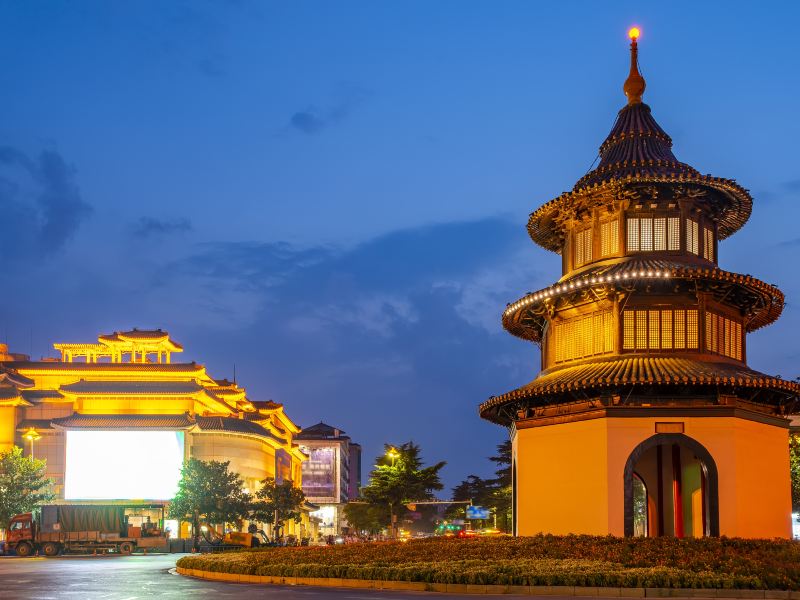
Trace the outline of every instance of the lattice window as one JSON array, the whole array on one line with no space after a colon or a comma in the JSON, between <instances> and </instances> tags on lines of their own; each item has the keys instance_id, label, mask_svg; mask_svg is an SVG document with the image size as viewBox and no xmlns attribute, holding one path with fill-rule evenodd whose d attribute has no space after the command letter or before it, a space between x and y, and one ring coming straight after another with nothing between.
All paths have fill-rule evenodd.
<instances>
[{"instance_id":1,"label":"lattice window","mask_svg":"<svg viewBox=\"0 0 800 600\"><path fill-rule=\"evenodd\" d=\"M615 219L615 220L605 222L601 224L601 257L610 256L616 254L619 250L619 221Z\"/></svg>"},{"instance_id":2,"label":"lattice window","mask_svg":"<svg viewBox=\"0 0 800 600\"><path fill-rule=\"evenodd\" d=\"M591 227L575 233L575 265L578 266L588 263L592 260L592 229Z\"/></svg>"},{"instance_id":3,"label":"lattice window","mask_svg":"<svg viewBox=\"0 0 800 600\"><path fill-rule=\"evenodd\" d=\"M623 349L627 350L631 350L635 348L635 324L634 311L624 311L623 316Z\"/></svg>"},{"instance_id":4,"label":"lattice window","mask_svg":"<svg viewBox=\"0 0 800 600\"><path fill-rule=\"evenodd\" d=\"M694 254L698 255L700 254L699 243L699 225L697 221L691 219L687 219L686 224L686 250Z\"/></svg>"},{"instance_id":5,"label":"lattice window","mask_svg":"<svg viewBox=\"0 0 800 600\"><path fill-rule=\"evenodd\" d=\"M674 250L680 250L680 222L678 217L631 217L626 220L628 230L626 247L628 252L640 252Z\"/></svg>"},{"instance_id":6,"label":"lattice window","mask_svg":"<svg viewBox=\"0 0 800 600\"><path fill-rule=\"evenodd\" d=\"M670 217L668 220L668 250L673 251L680 250L680 217Z\"/></svg>"},{"instance_id":7,"label":"lattice window","mask_svg":"<svg viewBox=\"0 0 800 600\"><path fill-rule=\"evenodd\" d=\"M679 309L675 310L624 310L623 315L623 350L667 350L698 349L698 311L694 309L688 310Z\"/></svg>"},{"instance_id":8,"label":"lattice window","mask_svg":"<svg viewBox=\"0 0 800 600\"><path fill-rule=\"evenodd\" d=\"M612 315L610 309L601 312L577 317L554 323L550 340L554 347L554 357L556 363L613 352L613 342Z\"/></svg>"},{"instance_id":9,"label":"lattice window","mask_svg":"<svg viewBox=\"0 0 800 600\"><path fill-rule=\"evenodd\" d=\"M705 318L706 342L705 346L707 351L729 357L738 360L742 360L742 327L741 323L737 321L712 312L707 311Z\"/></svg>"},{"instance_id":10,"label":"lattice window","mask_svg":"<svg viewBox=\"0 0 800 600\"><path fill-rule=\"evenodd\" d=\"M704 258L710 261L714 261L714 238L712 230L708 228L703 228L704 234L704 252L703 254Z\"/></svg>"}]
</instances>

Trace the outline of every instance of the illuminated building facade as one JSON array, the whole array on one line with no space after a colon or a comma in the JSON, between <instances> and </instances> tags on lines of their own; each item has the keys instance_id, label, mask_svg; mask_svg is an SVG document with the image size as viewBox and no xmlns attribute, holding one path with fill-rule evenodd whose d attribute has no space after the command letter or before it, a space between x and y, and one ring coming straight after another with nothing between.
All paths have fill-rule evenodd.
<instances>
[{"instance_id":1,"label":"illuminated building facade","mask_svg":"<svg viewBox=\"0 0 800 600\"><path fill-rule=\"evenodd\" d=\"M173 356L184 349L165 332L136 330L99 336L97 344L54 344L61 358L30 361L27 356L10 353L0 345L0 452L16 444L36 457L47 459L47 475L53 479L58 502L135 502L156 507L174 496L182 463L187 459L230 461L230 469L242 475L246 488L253 492L264 478L288 479L300 485L303 456L293 438L300 430L285 413L281 404L248 400L245 390L234 382L212 378L202 364L173 361ZM291 523L286 533L312 534L308 515L298 527Z\"/></svg>"},{"instance_id":2,"label":"illuminated building facade","mask_svg":"<svg viewBox=\"0 0 800 600\"><path fill-rule=\"evenodd\" d=\"M508 332L541 346L541 372L531 383L482 403L480 416L509 428L512 437L515 529L519 536L541 532L631 535L789 537L791 511L787 414L798 395L798 384L751 370L746 363L746 334L773 323L781 314L785 297L775 286L719 268L718 243L741 228L751 215L752 197L734 181L702 174L675 158L671 141L642 101L645 85L637 60L637 31L632 31L630 74L623 87L628 100L600 149L600 163L569 191L540 207L529 217L528 232L535 243L562 256L562 279L507 306L502 321Z\"/></svg>"},{"instance_id":3,"label":"illuminated building facade","mask_svg":"<svg viewBox=\"0 0 800 600\"><path fill-rule=\"evenodd\" d=\"M312 514L320 520L320 532L325 535L338 535L346 524L343 509L348 500L358 497L361 483L361 447L341 430L321 422L300 431L295 437L301 451L310 458L302 464L302 488L307 498L319 508Z\"/></svg>"}]
</instances>

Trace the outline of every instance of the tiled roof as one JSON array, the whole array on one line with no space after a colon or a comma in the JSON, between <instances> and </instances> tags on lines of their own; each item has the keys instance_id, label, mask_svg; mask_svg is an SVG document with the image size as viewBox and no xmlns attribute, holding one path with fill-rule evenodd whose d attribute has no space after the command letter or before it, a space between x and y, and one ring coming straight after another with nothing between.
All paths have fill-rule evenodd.
<instances>
[{"instance_id":1,"label":"tiled roof","mask_svg":"<svg viewBox=\"0 0 800 600\"><path fill-rule=\"evenodd\" d=\"M0 383L6 382L5 383L24 388L33 386L36 383L31 379L15 371L13 365L20 364L15 361L8 364L5 367L0 363Z\"/></svg>"},{"instance_id":2,"label":"tiled roof","mask_svg":"<svg viewBox=\"0 0 800 600\"><path fill-rule=\"evenodd\" d=\"M20 422L17 426L17 431L26 431L32 428L38 430L49 430L53 429L50 419L27 419Z\"/></svg>"},{"instance_id":3,"label":"tiled roof","mask_svg":"<svg viewBox=\"0 0 800 600\"><path fill-rule=\"evenodd\" d=\"M0 384L0 400L11 400L15 399L20 398L20 391L14 386L4 384Z\"/></svg>"},{"instance_id":4,"label":"tiled roof","mask_svg":"<svg viewBox=\"0 0 800 600\"><path fill-rule=\"evenodd\" d=\"M533 309L562 295L588 293L594 286L615 285L625 285L636 278L660 279L671 281L678 279L691 280L708 280L736 285L746 290L753 303L748 309L749 315L744 323L746 331L750 332L770 324L778 319L784 307L784 295L778 288L752 277L723 270L716 267L681 262L677 260L632 258L622 261L616 259L608 264L598 263L588 269L579 271L542 290L530 293L507 307L503 314L503 326L514 335L537 342L541 341L541 329L528 327L520 321L524 311Z\"/></svg>"},{"instance_id":5,"label":"tiled roof","mask_svg":"<svg viewBox=\"0 0 800 600\"><path fill-rule=\"evenodd\" d=\"M202 365L194 362L188 363L132 363L128 362L112 363L98 362L94 363L78 362L46 361L22 361L13 363L15 369L23 371L38 371L42 372L55 371L141 371L186 372L197 372L205 369Z\"/></svg>"},{"instance_id":6,"label":"tiled roof","mask_svg":"<svg viewBox=\"0 0 800 600\"><path fill-rule=\"evenodd\" d=\"M300 433L296 434L295 439L349 439L349 437L345 435L346 432L324 423L323 421L317 424L303 429ZM336 435L338 430L338 436Z\"/></svg>"},{"instance_id":7,"label":"tiled roof","mask_svg":"<svg viewBox=\"0 0 800 600\"><path fill-rule=\"evenodd\" d=\"M516 400L576 391L595 390L633 384L646 386L653 385L723 385L744 388L764 388L783 391L790 395L800 395L800 384L761 373L745 367L723 362L709 362L687 358L649 357L617 357L606 360L598 360L585 364L555 369L541 374L529 384L500 396L494 397L480 405L480 415L490 419L492 410L500 405Z\"/></svg>"},{"instance_id":8,"label":"tiled roof","mask_svg":"<svg viewBox=\"0 0 800 600\"><path fill-rule=\"evenodd\" d=\"M169 415L126 415L122 414L108 415L80 414L76 413L70 416L52 419L50 423L57 428L94 429L185 429L195 424L187 414Z\"/></svg>"},{"instance_id":9,"label":"tiled roof","mask_svg":"<svg viewBox=\"0 0 800 600\"><path fill-rule=\"evenodd\" d=\"M278 438L262 426L252 421L233 417L203 417L197 416L195 420L200 429L206 431L224 431L242 433L271 438L279 441L283 441Z\"/></svg>"},{"instance_id":10,"label":"tiled roof","mask_svg":"<svg viewBox=\"0 0 800 600\"><path fill-rule=\"evenodd\" d=\"M251 403L255 409L268 410L274 410L282 407L283 405L275 402L271 400L263 401L255 401L251 401Z\"/></svg>"},{"instance_id":11,"label":"tiled roof","mask_svg":"<svg viewBox=\"0 0 800 600\"><path fill-rule=\"evenodd\" d=\"M49 399L53 400L64 399L64 397L58 390L48 389L42 389L38 390L22 390L22 397L31 402L37 403Z\"/></svg>"},{"instance_id":12,"label":"tiled roof","mask_svg":"<svg viewBox=\"0 0 800 600\"><path fill-rule=\"evenodd\" d=\"M132 395L192 395L204 389L193 381L89 381L82 380L78 382L61 386L61 391L72 394L89 395L111 395L115 394Z\"/></svg>"}]
</instances>

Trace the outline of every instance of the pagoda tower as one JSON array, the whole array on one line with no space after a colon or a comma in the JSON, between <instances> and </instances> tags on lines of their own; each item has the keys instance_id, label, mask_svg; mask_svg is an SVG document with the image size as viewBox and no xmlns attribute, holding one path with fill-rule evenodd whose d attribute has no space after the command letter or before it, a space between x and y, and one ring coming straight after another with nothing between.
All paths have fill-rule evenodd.
<instances>
[{"instance_id":1,"label":"pagoda tower","mask_svg":"<svg viewBox=\"0 0 800 600\"><path fill-rule=\"evenodd\" d=\"M531 383L482 403L480 416L508 428L512 437L515 534L520 535L581 533L602 535L791 537L791 507L787 420L800 393L800 385L755 371L746 364L746 335L779 319L785 300L780 290L755 278L718 267L718 243L742 228L751 213L752 196L734 181L703 174L674 157L671 140L642 101L646 84L638 68L637 28L630 31L631 70L623 88L628 101L599 150L600 162L572 188L531 213L527 230L535 243L562 256L562 279L550 286L529 294L506 307L501 319L506 330L541 347L541 372Z\"/></svg>"}]
</instances>

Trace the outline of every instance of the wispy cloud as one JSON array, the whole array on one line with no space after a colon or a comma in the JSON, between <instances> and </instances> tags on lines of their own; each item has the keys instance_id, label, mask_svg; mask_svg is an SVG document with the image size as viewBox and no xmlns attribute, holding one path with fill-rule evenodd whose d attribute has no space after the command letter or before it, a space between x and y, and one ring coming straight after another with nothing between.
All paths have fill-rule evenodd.
<instances>
[{"instance_id":1,"label":"wispy cloud","mask_svg":"<svg viewBox=\"0 0 800 600\"><path fill-rule=\"evenodd\" d=\"M33 258L52 254L63 246L75 233L83 222L92 213L92 207L83 200L75 178L75 168L67 163L59 153L53 150L44 150L35 159L12 147L0 147L0 246L5 257Z\"/></svg>"},{"instance_id":2,"label":"wispy cloud","mask_svg":"<svg viewBox=\"0 0 800 600\"><path fill-rule=\"evenodd\" d=\"M146 238L157 237L172 234L178 234L190 232L193 228L190 220L186 218L160 219L152 217L142 217L132 226L132 232L134 236L141 238Z\"/></svg>"},{"instance_id":3,"label":"wispy cloud","mask_svg":"<svg viewBox=\"0 0 800 600\"><path fill-rule=\"evenodd\" d=\"M363 89L352 86L342 86L337 93L337 99L326 106L309 105L291 115L288 126L295 131L308 135L315 135L330 127L339 123L348 117L366 98L368 94Z\"/></svg>"}]
</instances>

